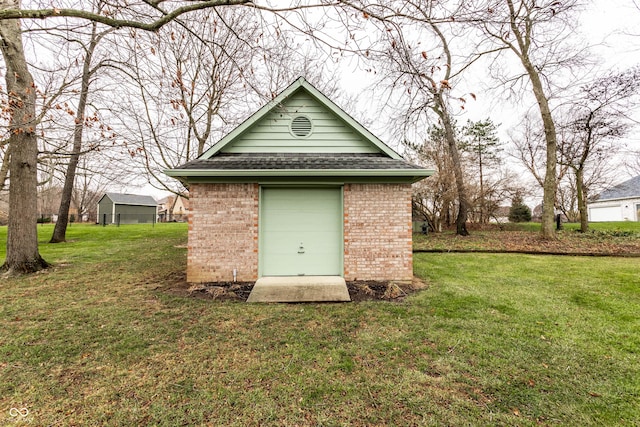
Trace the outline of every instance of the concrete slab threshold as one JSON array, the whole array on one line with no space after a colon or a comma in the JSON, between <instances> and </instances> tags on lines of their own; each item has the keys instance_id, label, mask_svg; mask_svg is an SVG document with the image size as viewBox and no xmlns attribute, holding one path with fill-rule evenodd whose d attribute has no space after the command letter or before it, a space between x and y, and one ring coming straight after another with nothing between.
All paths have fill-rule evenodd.
<instances>
[{"instance_id":1,"label":"concrete slab threshold","mask_svg":"<svg viewBox=\"0 0 640 427\"><path fill-rule=\"evenodd\" d=\"M284 277L261 277L255 284L246 302L346 302L351 300L348 291L344 278L337 276L288 276Z\"/></svg>"}]
</instances>

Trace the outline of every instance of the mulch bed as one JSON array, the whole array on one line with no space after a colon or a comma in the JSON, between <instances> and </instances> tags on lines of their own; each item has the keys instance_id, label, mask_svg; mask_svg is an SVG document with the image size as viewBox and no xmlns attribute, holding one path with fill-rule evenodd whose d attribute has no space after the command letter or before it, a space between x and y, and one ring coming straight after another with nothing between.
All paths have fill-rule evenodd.
<instances>
[{"instance_id":1,"label":"mulch bed","mask_svg":"<svg viewBox=\"0 0 640 427\"><path fill-rule=\"evenodd\" d=\"M185 297L208 299L216 301L229 301L246 302L255 282L223 282L190 284L186 282L184 275L177 275L161 290L173 295ZM415 278L411 283L403 283L384 281L357 281L347 282L347 286L352 302L373 301L402 301L406 296L427 288L427 284L419 278Z\"/></svg>"}]
</instances>

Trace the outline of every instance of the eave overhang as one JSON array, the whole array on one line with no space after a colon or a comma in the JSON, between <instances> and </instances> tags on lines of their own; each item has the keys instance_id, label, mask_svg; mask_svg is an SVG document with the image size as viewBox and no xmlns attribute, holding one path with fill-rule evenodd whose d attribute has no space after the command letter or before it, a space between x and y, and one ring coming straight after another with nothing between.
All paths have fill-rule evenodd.
<instances>
[{"instance_id":1,"label":"eave overhang","mask_svg":"<svg viewBox=\"0 0 640 427\"><path fill-rule=\"evenodd\" d=\"M427 177L432 175L435 171L426 169L363 169L359 170L341 169L284 169L270 170L266 169L260 170L221 170L199 169L171 169L163 171L167 175L188 182L206 181L212 179L220 180L224 178L250 180L264 178L278 178L301 179L324 178L328 177L333 178L368 178L379 180L387 178L391 179L394 178L409 182L416 182Z\"/></svg>"}]
</instances>

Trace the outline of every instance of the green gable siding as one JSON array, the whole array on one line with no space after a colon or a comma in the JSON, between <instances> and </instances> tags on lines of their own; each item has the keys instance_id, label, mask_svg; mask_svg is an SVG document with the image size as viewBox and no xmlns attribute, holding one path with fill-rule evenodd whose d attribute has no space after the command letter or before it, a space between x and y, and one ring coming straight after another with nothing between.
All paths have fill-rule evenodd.
<instances>
[{"instance_id":1,"label":"green gable siding","mask_svg":"<svg viewBox=\"0 0 640 427\"><path fill-rule=\"evenodd\" d=\"M117 215L120 215L120 224L151 223L155 222L156 207L150 206L126 205L116 205L116 217L115 221L117 222Z\"/></svg>"},{"instance_id":2,"label":"green gable siding","mask_svg":"<svg viewBox=\"0 0 640 427\"><path fill-rule=\"evenodd\" d=\"M98 202L98 223L103 224L112 224L117 223L122 224L153 223L156 221L156 216L157 206L151 206L114 203L109 197L105 196Z\"/></svg>"},{"instance_id":3,"label":"green gable siding","mask_svg":"<svg viewBox=\"0 0 640 427\"><path fill-rule=\"evenodd\" d=\"M98 222L103 223L106 218L106 223L111 223L111 221L113 210L113 202L107 197L103 197L98 204Z\"/></svg>"},{"instance_id":4,"label":"green gable siding","mask_svg":"<svg viewBox=\"0 0 640 427\"><path fill-rule=\"evenodd\" d=\"M224 147L221 151L225 153L275 152L304 153L378 153L380 150L356 132L342 120L334 114L305 91L298 90L281 105L277 106L233 142ZM296 137L290 131L291 120L299 115L303 115L311 120L313 126L311 135L307 137Z\"/></svg>"}]
</instances>

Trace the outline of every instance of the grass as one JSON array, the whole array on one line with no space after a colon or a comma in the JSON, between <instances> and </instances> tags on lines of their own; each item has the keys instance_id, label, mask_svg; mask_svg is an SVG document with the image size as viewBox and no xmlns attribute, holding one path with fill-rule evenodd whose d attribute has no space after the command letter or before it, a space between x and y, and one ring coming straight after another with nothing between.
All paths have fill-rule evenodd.
<instances>
[{"instance_id":1,"label":"grass","mask_svg":"<svg viewBox=\"0 0 640 427\"><path fill-rule=\"evenodd\" d=\"M180 223L146 226L103 227L74 225L69 229L70 244L47 245L51 226L42 226L41 254L56 266L47 272L3 281L0 287L0 425L229 425L233 426L356 425L640 425L640 261L636 259L487 254L416 254L414 271L431 286L401 303L251 305L172 296L164 287L185 269L186 226ZM28 408L26 418L11 417L10 408Z\"/></svg>"},{"instance_id":2,"label":"grass","mask_svg":"<svg viewBox=\"0 0 640 427\"><path fill-rule=\"evenodd\" d=\"M142 261L141 267L147 265L142 258L136 256L156 245L159 239L170 239L162 243L162 247L158 255L162 258L163 253L169 256L169 252L176 252L174 247L178 241L186 246L186 224L174 223L163 223L159 224L129 225L119 227L111 226L104 227L91 224L73 224L68 228L66 244L52 244L48 243L53 232L53 224L38 225L39 250L44 259L55 264L79 263L83 264L100 265L102 261L109 263L127 261L134 262L138 260ZM6 239L7 227L0 227L0 261L6 256Z\"/></svg>"},{"instance_id":3,"label":"grass","mask_svg":"<svg viewBox=\"0 0 640 427\"><path fill-rule=\"evenodd\" d=\"M607 232L616 231L627 231L631 232L640 233L640 222L626 221L624 222L594 222L589 224L589 229L595 231ZM580 230L580 223L568 223L562 225L568 230Z\"/></svg>"}]
</instances>

